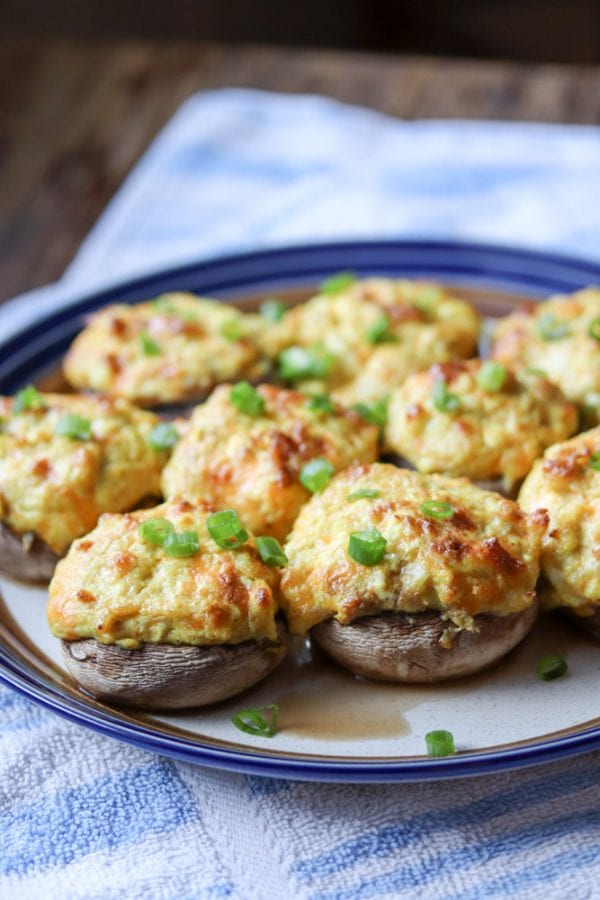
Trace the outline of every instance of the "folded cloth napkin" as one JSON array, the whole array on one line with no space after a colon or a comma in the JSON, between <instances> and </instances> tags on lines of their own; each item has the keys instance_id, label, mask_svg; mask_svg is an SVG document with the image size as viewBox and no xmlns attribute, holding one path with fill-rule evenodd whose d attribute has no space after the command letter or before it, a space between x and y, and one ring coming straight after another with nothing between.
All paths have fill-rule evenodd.
<instances>
[{"instance_id":1,"label":"folded cloth napkin","mask_svg":"<svg viewBox=\"0 0 600 900\"><path fill-rule=\"evenodd\" d=\"M70 724L0 686L0 897L131 898L354 898L387 896L437 898L583 898L600 896L600 753L522 771L449 782L396 785L317 785L223 773L163 759ZM212 254L259 246L353 236L442 236L522 244L600 256L600 131L588 127L449 122L401 122L317 97L291 97L231 90L196 96L187 101L151 147L96 225L61 283L22 297L0 310L2 333L21 327L30 316L77 298L77 293L135 273Z\"/></svg>"}]
</instances>

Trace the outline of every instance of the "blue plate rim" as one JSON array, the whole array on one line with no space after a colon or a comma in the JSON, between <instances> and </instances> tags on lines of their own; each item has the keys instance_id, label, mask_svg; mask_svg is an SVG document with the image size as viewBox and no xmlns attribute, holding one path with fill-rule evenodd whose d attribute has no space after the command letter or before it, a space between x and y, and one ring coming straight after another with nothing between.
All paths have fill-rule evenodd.
<instances>
[{"instance_id":1,"label":"blue plate rim","mask_svg":"<svg viewBox=\"0 0 600 900\"><path fill-rule=\"evenodd\" d=\"M286 260L295 266L287 269L292 281L302 275L306 282L340 268L357 270L360 274L382 270L382 266L369 265L366 259L395 252L419 257L418 264L399 266L399 260L391 267L439 275L438 268L444 273L483 281L551 293L546 285L565 282L564 290L573 290L600 278L600 263L568 255L505 245L419 238L358 240L295 244L217 256L119 281L95 291L80 293L62 308L37 316L33 329L25 326L13 335L0 340L5 362L0 369L0 381L5 381L11 358L29 345L32 338L68 321L74 323L86 312L121 298L127 303L141 298L155 283L166 282L174 284L186 280L218 276L220 270L246 269L245 282L256 280L286 281ZM397 762L363 762L301 757L296 760L260 751L210 747L198 741L160 732L142 724L133 725L62 694L58 686L52 687L32 670L24 673L8 649L0 645L0 682L40 705L73 722L147 750L202 765L252 774L303 780L350 782L394 782L458 778L539 764L600 748L600 726L549 739L535 739L509 749L461 753L445 759L399 757ZM244 287L236 279L225 287L226 295ZM296 268L306 256L313 259L312 265ZM501 267L496 272L488 269L491 258ZM333 266L326 259L339 256L341 265ZM445 267L437 258L446 255ZM460 257L448 262L448 254ZM218 297L224 290L212 291Z\"/></svg>"}]
</instances>

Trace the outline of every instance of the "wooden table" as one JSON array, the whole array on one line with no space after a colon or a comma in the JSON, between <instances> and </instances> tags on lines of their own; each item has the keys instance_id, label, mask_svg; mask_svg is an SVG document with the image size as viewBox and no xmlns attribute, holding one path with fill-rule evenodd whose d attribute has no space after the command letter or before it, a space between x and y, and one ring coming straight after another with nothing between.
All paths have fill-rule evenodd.
<instances>
[{"instance_id":1,"label":"wooden table","mask_svg":"<svg viewBox=\"0 0 600 900\"><path fill-rule=\"evenodd\" d=\"M600 124L600 67L523 65L439 59L378 56L368 54L183 43L96 43L2 39L0 43L0 299L59 278L94 221L155 134L185 98L195 91L230 86L250 87L287 92L315 92L405 118L438 117L550 121Z\"/></svg>"}]
</instances>

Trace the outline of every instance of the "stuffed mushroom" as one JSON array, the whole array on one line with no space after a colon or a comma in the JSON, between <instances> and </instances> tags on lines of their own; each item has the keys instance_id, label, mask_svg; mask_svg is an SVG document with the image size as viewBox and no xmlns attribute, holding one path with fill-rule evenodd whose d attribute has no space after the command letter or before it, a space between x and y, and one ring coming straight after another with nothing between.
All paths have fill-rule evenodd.
<instances>
[{"instance_id":1,"label":"stuffed mushroom","mask_svg":"<svg viewBox=\"0 0 600 900\"><path fill-rule=\"evenodd\" d=\"M138 506L148 497L159 498L161 472L167 460L173 427L162 425L154 414L137 409L123 400L43 393L29 385L14 397L0 397L0 570L13 577L32 582L48 582L58 559L64 555L73 541L93 528L101 514L108 511L123 511Z\"/></svg>"},{"instance_id":2,"label":"stuffed mushroom","mask_svg":"<svg viewBox=\"0 0 600 900\"><path fill-rule=\"evenodd\" d=\"M299 634L309 633L338 662L356 674L374 679L403 682L434 682L471 674L499 660L524 637L534 623L537 610L535 588L538 575L540 543L546 520L544 513L526 515L515 502L476 487L464 479L429 476L379 463L369 466L357 466L340 473L323 493L314 497L300 512L285 549L289 561L282 578L283 605L292 631Z\"/></svg>"},{"instance_id":3,"label":"stuffed mushroom","mask_svg":"<svg viewBox=\"0 0 600 900\"><path fill-rule=\"evenodd\" d=\"M64 661L69 671L84 689L99 699L151 709L175 709L214 703L240 693L273 671L285 657L288 633L278 616L279 570L285 559L277 542L249 536L234 510L215 511L208 503L176 499L155 508L120 515L106 514L92 532L74 543L66 558L59 563L50 585L48 619L52 633L62 641Z\"/></svg>"},{"instance_id":4,"label":"stuffed mushroom","mask_svg":"<svg viewBox=\"0 0 600 900\"><path fill-rule=\"evenodd\" d=\"M542 571L551 589L544 594L544 604L550 609L559 609L565 612L583 629L600 640L600 426L546 450L543 460L538 461L522 486L519 496L519 504L526 510L544 509L549 517L549 523L543 539L541 559Z\"/></svg>"},{"instance_id":5,"label":"stuffed mushroom","mask_svg":"<svg viewBox=\"0 0 600 900\"><path fill-rule=\"evenodd\" d=\"M334 472L357 462L374 462L378 454L378 429L355 412L346 410L322 396L308 396L271 385L256 387L243 383L217 387L207 402L195 409L185 435L175 448L173 455L163 474L163 488L165 496L203 497L218 507L234 507L251 530L283 540L289 531L302 505L308 501L313 491L322 490Z\"/></svg>"},{"instance_id":6,"label":"stuffed mushroom","mask_svg":"<svg viewBox=\"0 0 600 900\"><path fill-rule=\"evenodd\" d=\"M559 385L566 397L581 408L583 420L591 426L600 422L600 288L589 287L568 296L555 296L544 302L530 304L500 321L494 335L492 349L492 358L520 366L530 366L542 370L550 380Z\"/></svg>"},{"instance_id":7,"label":"stuffed mushroom","mask_svg":"<svg viewBox=\"0 0 600 900\"><path fill-rule=\"evenodd\" d=\"M77 389L87 389L129 399L142 406L175 405L206 396L216 384L239 378L256 379L266 370L267 364L258 346L260 332L267 326L261 316L246 314L225 303L197 297L188 293L169 293L154 300L133 305L115 304L93 315L84 330L77 336L64 361L64 370L69 383Z\"/></svg>"},{"instance_id":8,"label":"stuffed mushroom","mask_svg":"<svg viewBox=\"0 0 600 900\"><path fill-rule=\"evenodd\" d=\"M407 378L402 387L392 393L389 403L385 435L387 448L407 459L419 472L464 476L474 480L491 482L502 478L502 488L509 492L525 477L546 447L573 434L577 430L578 418L576 407L565 399L559 388L541 374L527 370L514 371L501 363L476 359L441 364Z\"/></svg>"}]
</instances>

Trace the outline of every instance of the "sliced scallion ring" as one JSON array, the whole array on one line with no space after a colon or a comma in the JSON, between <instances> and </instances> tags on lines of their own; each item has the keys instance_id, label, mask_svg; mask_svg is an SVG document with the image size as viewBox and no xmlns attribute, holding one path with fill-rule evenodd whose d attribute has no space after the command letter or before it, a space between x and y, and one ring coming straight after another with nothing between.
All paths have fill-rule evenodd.
<instances>
[{"instance_id":1,"label":"sliced scallion ring","mask_svg":"<svg viewBox=\"0 0 600 900\"><path fill-rule=\"evenodd\" d=\"M225 339L232 342L240 340L243 336L243 330L242 323L236 319L231 319L226 321L221 325L220 332Z\"/></svg>"},{"instance_id":2,"label":"sliced scallion ring","mask_svg":"<svg viewBox=\"0 0 600 900\"><path fill-rule=\"evenodd\" d=\"M385 395L375 402L370 404L366 403L359 403L351 408L368 422L382 429L387 423L387 413L389 400L389 396Z\"/></svg>"},{"instance_id":3,"label":"sliced scallion ring","mask_svg":"<svg viewBox=\"0 0 600 900\"><path fill-rule=\"evenodd\" d=\"M260 305L260 315L267 321L274 323L281 321L287 309L286 304L279 300L272 298L268 298Z\"/></svg>"},{"instance_id":4,"label":"sliced scallion ring","mask_svg":"<svg viewBox=\"0 0 600 900\"><path fill-rule=\"evenodd\" d=\"M562 339L570 334L570 329L567 323L559 321L551 312L544 312L539 317L537 323L537 332L540 338L545 341L552 341Z\"/></svg>"},{"instance_id":5,"label":"sliced scallion ring","mask_svg":"<svg viewBox=\"0 0 600 900\"><path fill-rule=\"evenodd\" d=\"M178 441L180 436L178 431L172 423L168 422L160 422L148 433L147 442L153 449L161 451L172 449Z\"/></svg>"},{"instance_id":6,"label":"sliced scallion ring","mask_svg":"<svg viewBox=\"0 0 600 900\"><path fill-rule=\"evenodd\" d=\"M301 483L305 488L313 493L321 492L328 484L335 470L334 467L329 460L323 457L319 457L311 460L302 466L299 475L299 479Z\"/></svg>"},{"instance_id":7,"label":"sliced scallion ring","mask_svg":"<svg viewBox=\"0 0 600 900\"><path fill-rule=\"evenodd\" d=\"M396 338L390 329L390 323L388 317L383 313L377 320L368 327L365 333L365 340L369 343L374 345L395 342Z\"/></svg>"},{"instance_id":8,"label":"sliced scallion ring","mask_svg":"<svg viewBox=\"0 0 600 900\"><path fill-rule=\"evenodd\" d=\"M46 402L38 390L32 385L28 385L16 394L13 403L12 411L17 414L29 409L42 409L47 407Z\"/></svg>"},{"instance_id":9,"label":"sliced scallion ring","mask_svg":"<svg viewBox=\"0 0 600 900\"><path fill-rule=\"evenodd\" d=\"M479 370L476 377L477 382L484 390L492 392L497 392L501 391L505 384L508 374L506 369L501 363L494 361L486 361Z\"/></svg>"},{"instance_id":10,"label":"sliced scallion ring","mask_svg":"<svg viewBox=\"0 0 600 900\"><path fill-rule=\"evenodd\" d=\"M428 757L444 757L454 755L456 751L455 746L454 738L452 733L446 730L436 730L430 732L425 735L425 740Z\"/></svg>"},{"instance_id":11,"label":"sliced scallion ring","mask_svg":"<svg viewBox=\"0 0 600 900\"><path fill-rule=\"evenodd\" d=\"M274 567L282 567L286 565L288 560L278 540L272 537L266 536L261 536L256 539L257 548L262 560L266 565Z\"/></svg>"},{"instance_id":12,"label":"sliced scallion ring","mask_svg":"<svg viewBox=\"0 0 600 900\"><path fill-rule=\"evenodd\" d=\"M92 425L91 420L77 414L69 413L62 417L57 423L55 427L55 434L61 436L65 436L73 440L87 441L91 439L92 435Z\"/></svg>"},{"instance_id":13,"label":"sliced scallion ring","mask_svg":"<svg viewBox=\"0 0 600 900\"><path fill-rule=\"evenodd\" d=\"M254 736L267 737L273 737L276 732L279 710L278 704L271 704L266 706L241 710L236 713L232 716L231 720L235 727L241 731Z\"/></svg>"},{"instance_id":14,"label":"sliced scallion ring","mask_svg":"<svg viewBox=\"0 0 600 900\"><path fill-rule=\"evenodd\" d=\"M332 414L335 410L334 404L327 395L313 395L306 400L305 405L306 409L317 414L327 415Z\"/></svg>"},{"instance_id":15,"label":"sliced scallion ring","mask_svg":"<svg viewBox=\"0 0 600 900\"><path fill-rule=\"evenodd\" d=\"M568 666L567 662L561 654L551 654L541 659L537 664L536 671L539 677L543 680L547 681L554 680L562 676L567 672Z\"/></svg>"},{"instance_id":16,"label":"sliced scallion ring","mask_svg":"<svg viewBox=\"0 0 600 900\"><path fill-rule=\"evenodd\" d=\"M262 415L265 409L265 400L257 390L248 381L242 381L232 387L230 393L230 401L238 410L251 417L256 418Z\"/></svg>"},{"instance_id":17,"label":"sliced scallion ring","mask_svg":"<svg viewBox=\"0 0 600 900\"><path fill-rule=\"evenodd\" d=\"M298 346L292 346L281 351L278 359L280 376L287 381L295 381L326 378L335 362L333 356L322 348L317 346L306 348Z\"/></svg>"},{"instance_id":18,"label":"sliced scallion ring","mask_svg":"<svg viewBox=\"0 0 600 900\"><path fill-rule=\"evenodd\" d=\"M376 528L358 532L352 532L349 537L348 546L348 554L357 563L368 566L372 566L381 562L384 557L387 544L386 538Z\"/></svg>"},{"instance_id":19,"label":"sliced scallion ring","mask_svg":"<svg viewBox=\"0 0 600 900\"><path fill-rule=\"evenodd\" d=\"M588 461L589 466L596 471L600 471L600 451L591 454Z\"/></svg>"},{"instance_id":20,"label":"sliced scallion ring","mask_svg":"<svg viewBox=\"0 0 600 900\"><path fill-rule=\"evenodd\" d=\"M157 356L161 354L161 349L157 342L146 332L141 332L139 336L140 345L144 355L149 356Z\"/></svg>"},{"instance_id":21,"label":"sliced scallion ring","mask_svg":"<svg viewBox=\"0 0 600 900\"><path fill-rule=\"evenodd\" d=\"M588 335L597 341L600 341L600 317L595 317L590 323L588 327Z\"/></svg>"},{"instance_id":22,"label":"sliced scallion ring","mask_svg":"<svg viewBox=\"0 0 600 900\"><path fill-rule=\"evenodd\" d=\"M422 514L428 517L442 520L451 518L454 514L455 510L453 506L447 502L431 500L421 504L420 510Z\"/></svg>"},{"instance_id":23,"label":"sliced scallion ring","mask_svg":"<svg viewBox=\"0 0 600 900\"><path fill-rule=\"evenodd\" d=\"M341 293L356 282L356 274L350 271L344 271L330 277L321 283L320 288L320 293L329 296L334 296Z\"/></svg>"},{"instance_id":24,"label":"sliced scallion ring","mask_svg":"<svg viewBox=\"0 0 600 900\"><path fill-rule=\"evenodd\" d=\"M434 406L438 411L446 413L455 412L461 408L461 401L457 394L449 391L446 382L441 379L436 379L432 392L432 401Z\"/></svg>"},{"instance_id":25,"label":"sliced scallion ring","mask_svg":"<svg viewBox=\"0 0 600 900\"><path fill-rule=\"evenodd\" d=\"M209 515L206 521L207 529L211 537L220 548L231 550L236 549L242 545L248 538L248 533L244 528L239 518L237 511L232 509L217 512Z\"/></svg>"},{"instance_id":26,"label":"sliced scallion ring","mask_svg":"<svg viewBox=\"0 0 600 900\"><path fill-rule=\"evenodd\" d=\"M347 501L353 502L359 499L365 498L372 499L380 497L380 491L377 489L368 487L364 487L356 490L347 495Z\"/></svg>"},{"instance_id":27,"label":"sliced scallion ring","mask_svg":"<svg viewBox=\"0 0 600 900\"><path fill-rule=\"evenodd\" d=\"M194 531L185 531L177 533L173 531L168 534L165 539L163 545L164 552L167 556L179 558L182 557L191 557L199 550L200 546L199 535Z\"/></svg>"},{"instance_id":28,"label":"sliced scallion ring","mask_svg":"<svg viewBox=\"0 0 600 900\"><path fill-rule=\"evenodd\" d=\"M174 532L174 525L164 518L152 518L141 523L138 527L138 532L141 538L146 542L156 546L163 546L168 535Z\"/></svg>"}]
</instances>

